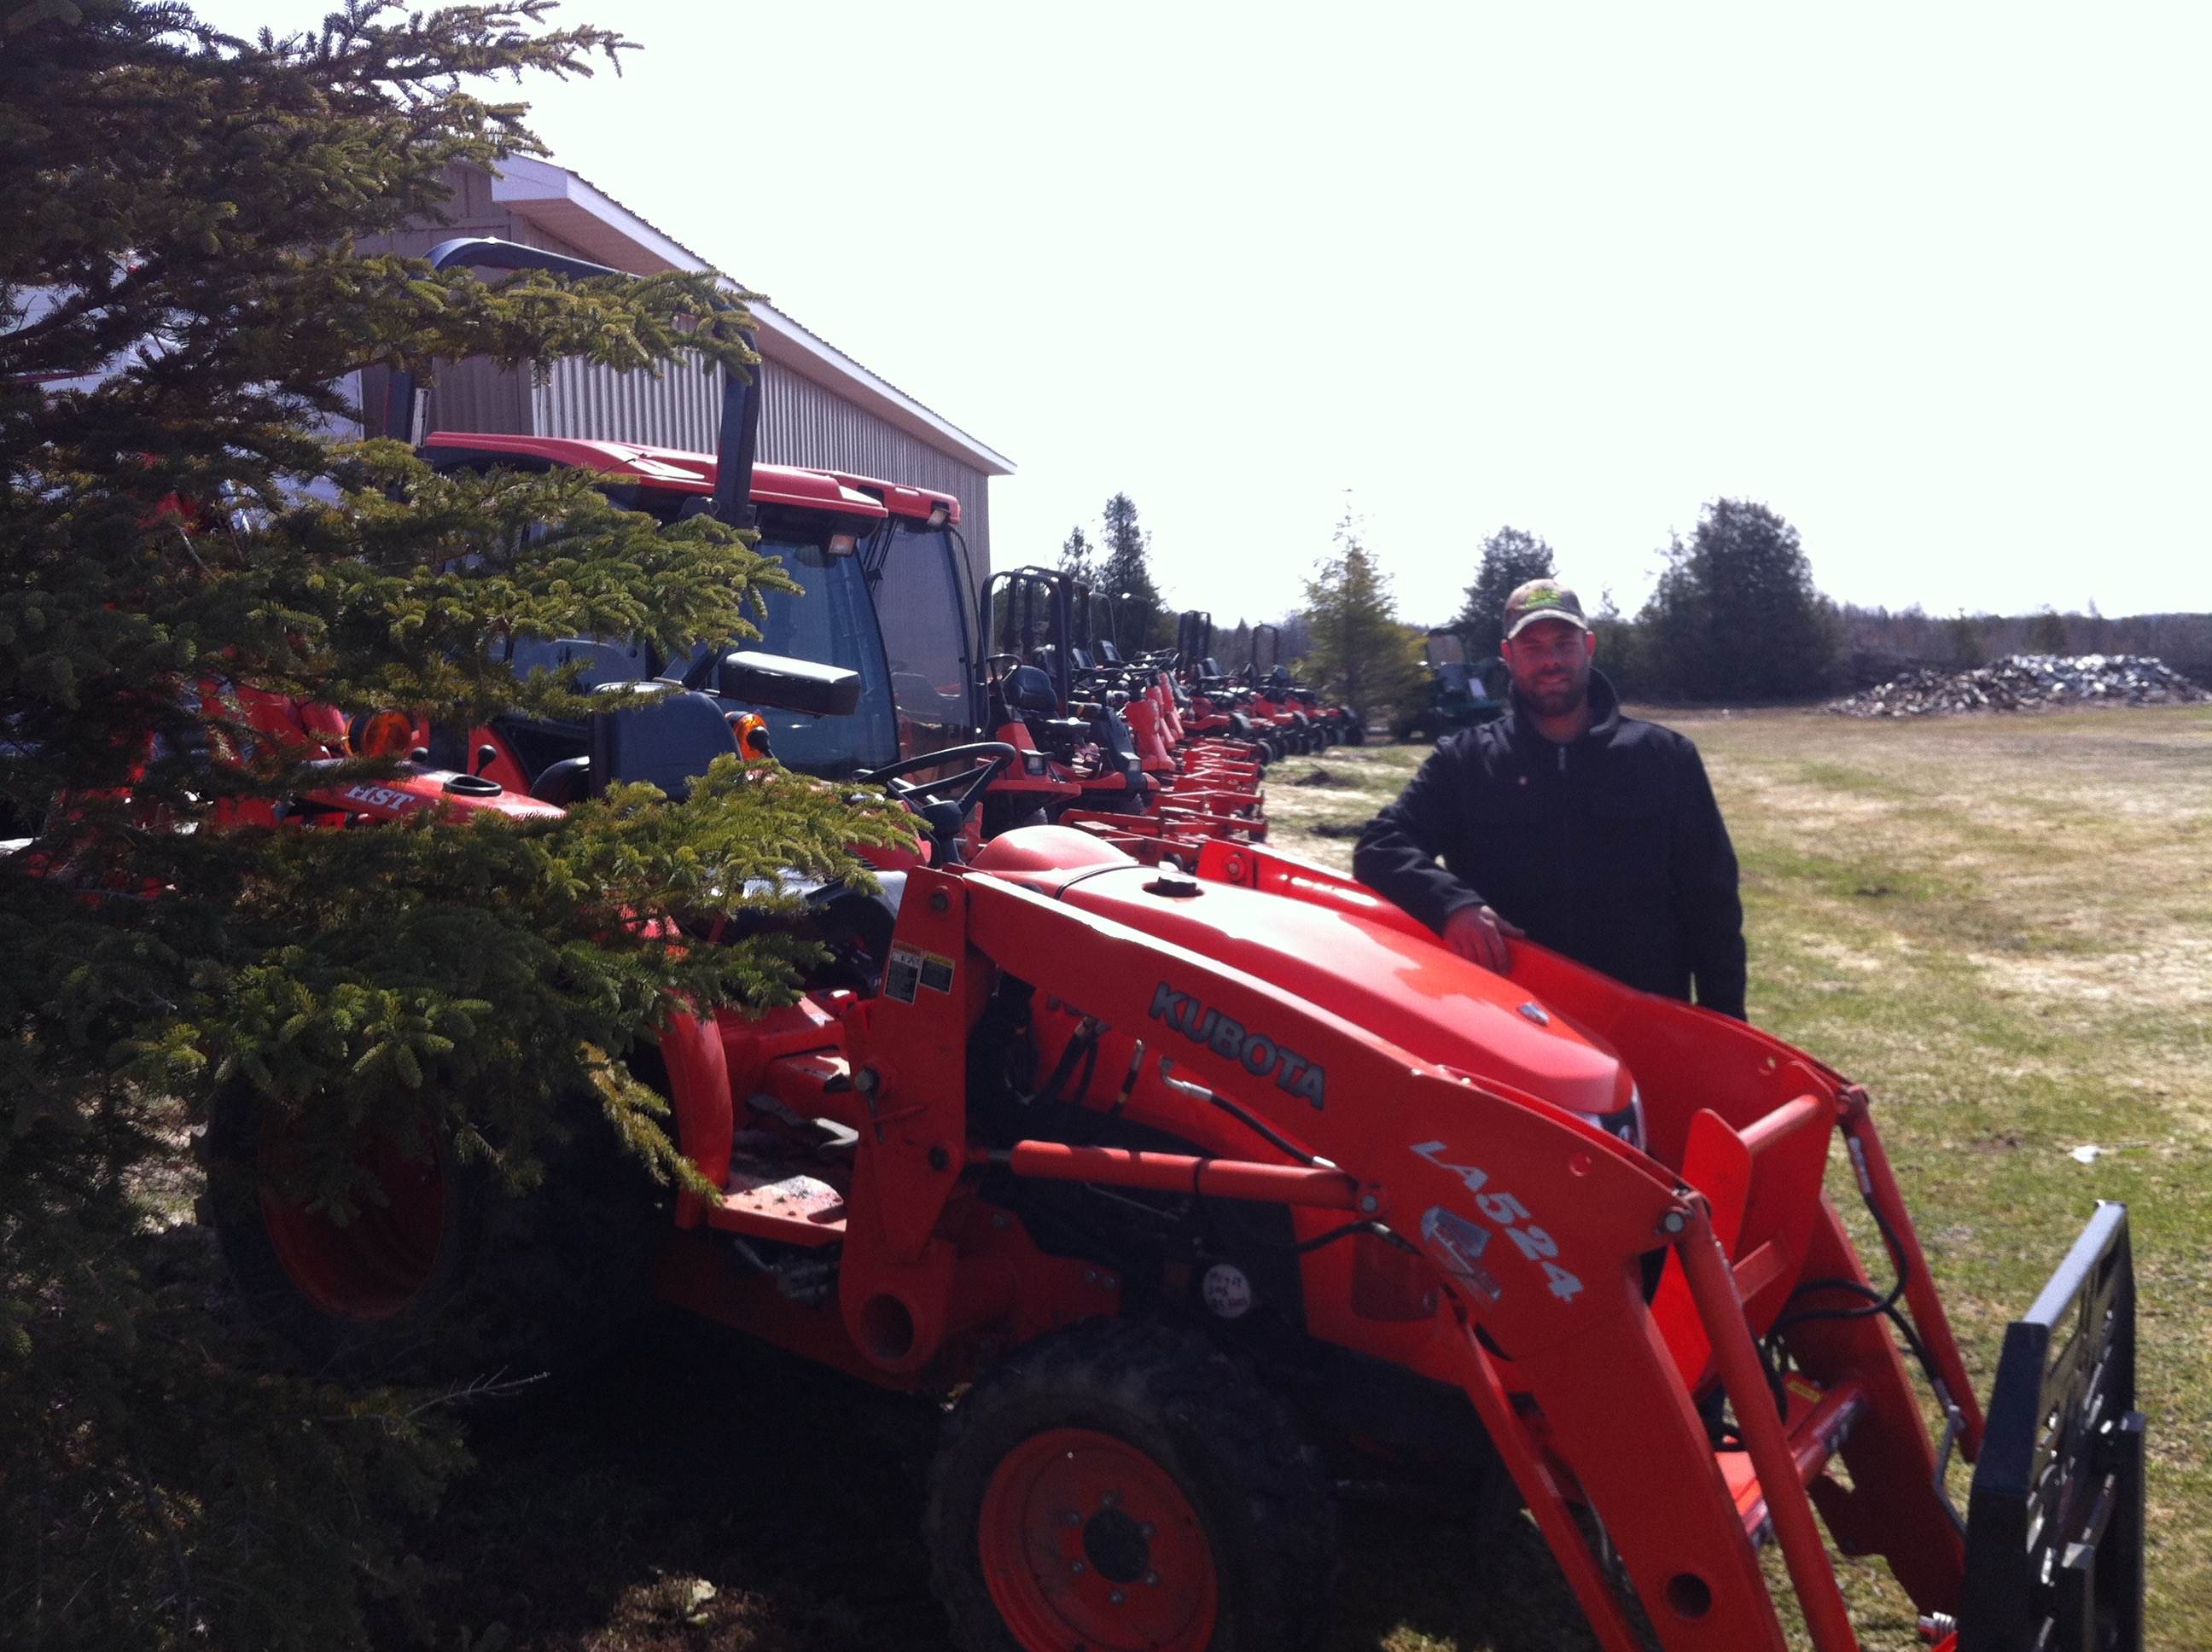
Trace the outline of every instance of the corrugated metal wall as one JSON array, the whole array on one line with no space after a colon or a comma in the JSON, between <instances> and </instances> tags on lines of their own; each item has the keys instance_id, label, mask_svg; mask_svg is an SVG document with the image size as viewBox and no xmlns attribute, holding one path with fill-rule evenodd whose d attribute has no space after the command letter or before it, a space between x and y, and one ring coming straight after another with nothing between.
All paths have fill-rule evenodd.
<instances>
[{"instance_id":1,"label":"corrugated metal wall","mask_svg":"<svg viewBox=\"0 0 2212 1652\"><path fill-rule=\"evenodd\" d=\"M990 567L987 479L981 473L771 361L763 364L763 408L758 457L765 462L818 466L951 493L960 500L963 510L962 533L969 546L972 568L979 586Z\"/></svg>"},{"instance_id":2,"label":"corrugated metal wall","mask_svg":"<svg viewBox=\"0 0 2212 1652\"><path fill-rule=\"evenodd\" d=\"M979 584L989 568L987 477L775 361L764 361L758 458L763 461L827 469L950 492L963 501L963 528ZM531 434L629 440L701 452L712 452L720 418L720 368L670 369L657 380L646 374L615 374L573 359L556 364L547 382L531 390Z\"/></svg>"},{"instance_id":3,"label":"corrugated metal wall","mask_svg":"<svg viewBox=\"0 0 2212 1652\"><path fill-rule=\"evenodd\" d=\"M623 440L702 452L713 452L718 432L723 373L718 364L709 367L693 356L688 367L670 366L658 379L647 373L617 374L574 357L554 363L546 382L531 386L532 434Z\"/></svg>"},{"instance_id":4,"label":"corrugated metal wall","mask_svg":"<svg viewBox=\"0 0 2212 1652\"><path fill-rule=\"evenodd\" d=\"M617 374L574 359L555 363L544 385L482 360L439 365L428 403L432 428L621 440L711 452L719 425L721 390L720 367L669 368L663 375ZM778 362L762 364L763 398L758 456L763 461L836 470L951 492L963 503L963 528L978 586L988 575L990 563L987 476ZM362 244L364 251L394 251L418 257L439 241L459 234L493 235L578 256L588 255L540 227L525 223L490 197L489 179L480 168L458 164L448 170L451 225L404 232ZM386 372L371 368L362 374L365 423L371 434L383 434ZM393 409L396 425L406 414Z\"/></svg>"}]
</instances>

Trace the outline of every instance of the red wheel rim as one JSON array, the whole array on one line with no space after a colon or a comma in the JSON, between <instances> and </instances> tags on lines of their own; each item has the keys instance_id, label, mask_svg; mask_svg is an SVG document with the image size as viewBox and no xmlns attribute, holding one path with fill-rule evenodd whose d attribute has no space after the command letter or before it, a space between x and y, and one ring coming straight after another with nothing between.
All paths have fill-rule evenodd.
<instances>
[{"instance_id":1,"label":"red wheel rim","mask_svg":"<svg viewBox=\"0 0 2212 1652\"><path fill-rule=\"evenodd\" d=\"M1089 1429L1048 1430L1024 1440L999 1463L985 1491L979 1519L978 1546L987 1587L1004 1621L1026 1652L1202 1652L1211 1641L1219 1606L1213 1553L1196 1510L1173 1475L1146 1453L1114 1436Z\"/></svg>"},{"instance_id":2,"label":"red wheel rim","mask_svg":"<svg viewBox=\"0 0 2212 1652\"><path fill-rule=\"evenodd\" d=\"M447 1217L446 1189L437 1153L428 1141L419 1139L405 1146L381 1137L361 1151L357 1161L382 1196L380 1200L363 1194L343 1224L298 1200L283 1199L265 1178L258 1189L260 1212L278 1261L300 1291L325 1313L363 1322L391 1318L401 1312L429 1282L442 1241ZM262 1134L262 1163L283 1164L291 1146L291 1130L282 1121L272 1121Z\"/></svg>"}]
</instances>

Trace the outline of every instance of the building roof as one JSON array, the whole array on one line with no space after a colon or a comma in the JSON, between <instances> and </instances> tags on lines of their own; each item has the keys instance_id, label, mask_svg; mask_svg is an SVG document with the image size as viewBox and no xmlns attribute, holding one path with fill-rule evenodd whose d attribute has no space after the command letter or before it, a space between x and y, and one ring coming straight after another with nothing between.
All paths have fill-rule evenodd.
<instances>
[{"instance_id":1,"label":"building roof","mask_svg":"<svg viewBox=\"0 0 2212 1652\"><path fill-rule=\"evenodd\" d=\"M493 199L603 264L639 274L708 270L708 262L574 172L540 160L514 156L497 164L492 177ZM1011 461L856 361L769 303L751 303L761 355L834 392L927 444L990 475L1012 475L1017 467Z\"/></svg>"}]
</instances>

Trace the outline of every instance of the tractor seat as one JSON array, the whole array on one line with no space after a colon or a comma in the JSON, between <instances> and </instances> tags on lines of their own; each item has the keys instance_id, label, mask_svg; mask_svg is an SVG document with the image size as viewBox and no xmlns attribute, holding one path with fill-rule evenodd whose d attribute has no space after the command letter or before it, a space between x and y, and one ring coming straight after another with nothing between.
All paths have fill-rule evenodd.
<instances>
[{"instance_id":1,"label":"tractor seat","mask_svg":"<svg viewBox=\"0 0 2212 1652\"><path fill-rule=\"evenodd\" d=\"M533 799L564 808L588 795L590 788L590 757L576 756L552 762L531 782L530 793Z\"/></svg>"},{"instance_id":2,"label":"tractor seat","mask_svg":"<svg viewBox=\"0 0 2212 1652\"><path fill-rule=\"evenodd\" d=\"M683 800L716 756L738 754L737 740L717 701L705 693L689 690L639 705L619 708L622 697L649 684L611 684L599 691L611 708L595 712L591 720L588 776L592 792L598 794L619 783L646 782L656 786L672 800Z\"/></svg>"},{"instance_id":3,"label":"tractor seat","mask_svg":"<svg viewBox=\"0 0 2212 1652\"><path fill-rule=\"evenodd\" d=\"M1010 672L1004 682L1003 691L1011 708L1015 712L1050 714L1059 710L1058 695L1049 675L1036 666L1020 666Z\"/></svg>"}]
</instances>

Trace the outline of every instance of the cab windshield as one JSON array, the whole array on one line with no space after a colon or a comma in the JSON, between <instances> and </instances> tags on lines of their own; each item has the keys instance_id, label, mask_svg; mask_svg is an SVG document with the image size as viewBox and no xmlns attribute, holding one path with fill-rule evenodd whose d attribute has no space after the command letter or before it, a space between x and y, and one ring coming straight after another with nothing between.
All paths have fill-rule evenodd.
<instances>
[{"instance_id":1,"label":"cab windshield","mask_svg":"<svg viewBox=\"0 0 2212 1652\"><path fill-rule=\"evenodd\" d=\"M771 538L765 531L757 550L777 559L803 590L797 594L769 593L766 616L754 619L761 633L759 639L702 647L667 672L712 690L714 662L734 647L851 669L861 677L860 705L850 716L824 718L732 700L723 702L731 708L757 711L768 722L775 756L787 766L830 779L891 762L898 754L897 731L883 642L860 561L854 554L832 555L820 543Z\"/></svg>"},{"instance_id":2,"label":"cab windshield","mask_svg":"<svg viewBox=\"0 0 2212 1652\"><path fill-rule=\"evenodd\" d=\"M876 596L902 756L960 744L969 737L973 720L969 695L975 676L971 623L974 604L964 545L956 529L895 519L881 546L876 575Z\"/></svg>"},{"instance_id":3,"label":"cab windshield","mask_svg":"<svg viewBox=\"0 0 2212 1652\"><path fill-rule=\"evenodd\" d=\"M601 637L513 641L507 654L516 674L577 665L579 688L665 676L712 692L719 659L734 649L753 650L851 669L861 678L860 705L850 717L825 718L725 699L726 709L757 711L767 721L775 756L788 767L830 779L891 762L899 754L897 722L875 608L860 556L830 551L831 535L851 536L872 525L864 520L770 506L761 511L759 553L777 559L800 590L768 594L766 616L752 618L760 637L702 644L677 659L664 659L635 639ZM617 506L647 512L665 523L678 519L687 497L665 489L615 483L604 490Z\"/></svg>"}]
</instances>

